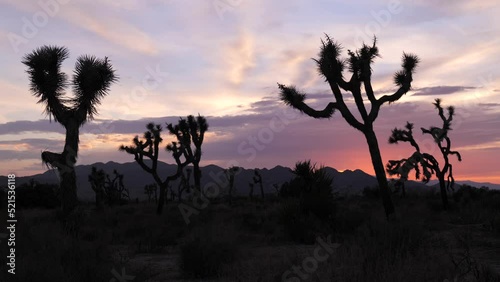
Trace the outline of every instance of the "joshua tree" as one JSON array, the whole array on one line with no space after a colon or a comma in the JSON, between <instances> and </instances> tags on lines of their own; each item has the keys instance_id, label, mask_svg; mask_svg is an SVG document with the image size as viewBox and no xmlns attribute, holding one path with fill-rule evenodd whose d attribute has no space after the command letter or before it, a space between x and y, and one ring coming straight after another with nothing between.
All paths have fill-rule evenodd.
<instances>
[{"instance_id":1,"label":"joshua tree","mask_svg":"<svg viewBox=\"0 0 500 282\"><path fill-rule=\"evenodd\" d=\"M264 195L264 191L263 186L262 177L260 173L257 168L255 169L254 170L254 174L253 178L254 184L259 184L262 199L264 200L265 196Z\"/></svg>"},{"instance_id":2,"label":"joshua tree","mask_svg":"<svg viewBox=\"0 0 500 282\"><path fill-rule=\"evenodd\" d=\"M176 126L169 124L167 127L170 133L176 136L181 143L185 145L185 149L188 156L193 165L193 174L195 185L197 192L201 192L201 186L200 182L201 176L201 171L199 165L201 158L202 153L201 148L204 139L204 135L208 128L208 124L205 118L199 115L195 118L193 115L189 115L186 120L181 118ZM194 146L194 151L191 147L191 142Z\"/></svg>"},{"instance_id":3,"label":"joshua tree","mask_svg":"<svg viewBox=\"0 0 500 282\"><path fill-rule=\"evenodd\" d=\"M117 172L119 171L115 170L113 171L114 177L115 178L111 179L110 176L106 174L106 179L107 179L105 187L106 193L108 197L108 204L111 205L115 203L117 203L121 204L122 202L122 198L125 198L130 199L128 189L126 189L123 183L123 181L124 175Z\"/></svg>"},{"instance_id":4,"label":"joshua tree","mask_svg":"<svg viewBox=\"0 0 500 282\"><path fill-rule=\"evenodd\" d=\"M178 178L182 172L182 169L191 162L188 157L184 146L181 139L176 142L174 141L166 146L166 150L171 153L177 165L177 169L175 173L169 176L164 180L161 179L158 170L159 145L162 141L161 135L162 127L153 123L149 123L147 126L148 131L144 133L143 140L139 140L137 135L133 140L134 145L130 146L120 146L119 150L134 155L134 159L144 170L152 175L160 189L160 193L157 210L157 214L161 214L166 197L167 190L170 182ZM151 162L149 165L145 162L144 157L150 158ZM185 160L181 161L183 155Z\"/></svg>"},{"instance_id":5,"label":"joshua tree","mask_svg":"<svg viewBox=\"0 0 500 282\"><path fill-rule=\"evenodd\" d=\"M413 124L408 122L405 127L407 129L400 129L396 128L392 130L392 134L389 139L389 143L396 144L401 141L410 143L416 150L410 157L399 160L389 160L387 167L387 172L392 175L396 174L400 176L400 180L404 183L408 178L409 173L413 168L415 171L415 176L418 180L423 173L422 181L428 182L434 173L439 181L441 196L444 210L448 208L448 204L447 189L453 189L454 181L452 166L449 161L449 155L456 155L460 162L462 159L460 153L456 151L451 151L451 141L447 134L451 130L451 124L454 114L454 106L447 107L448 117L445 116L440 99L436 99L434 105L437 110L439 116L443 122L442 127L430 127L429 129L421 128L423 134L427 134L431 135L438 147L444 161L442 169L434 156L428 153L421 152L420 148L413 136Z\"/></svg>"},{"instance_id":6,"label":"joshua tree","mask_svg":"<svg viewBox=\"0 0 500 282\"><path fill-rule=\"evenodd\" d=\"M182 200L182 195L185 190L189 195L190 191L190 187L191 189L190 182L191 174L192 170L189 168L187 168L186 171L187 175L182 172L181 177L181 181L179 182L178 189L178 201L181 202Z\"/></svg>"},{"instance_id":7,"label":"joshua tree","mask_svg":"<svg viewBox=\"0 0 500 282\"><path fill-rule=\"evenodd\" d=\"M106 176L103 170L102 169L98 170L95 166L92 166L91 170L91 174L87 177L90 183L92 188L96 195L96 206L98 209L102 209L104 204L105 192Z\"/></svg>"},{"instance_id":8,"label":"joshua tree","mask_svg":"<svg viewBox=\"0 0 500 282\"><path fill-rule=\"evenodd\" d=\"M162 129L161 125L156 125L150 122L147 126L148 131L145 132L142 141L137 135L133 140L134 145L130 146L120 146L119 149L133 155L136 162L147 172L151 174L160 188L160 192L157 213L161 214L170 182L180 177L184 168L190 163L194 164L193 159L198 160L195 169L195 181L196 183L196 176L201 177L199 170L199 161L201 158L201 146L204 138L204 134L208 127L205 117L198 116L196 119L192 116L188 116L187 120L180 118L178 125L166 124L170 134L175 135L177 140L172 142L166 146L166 150L172 154L177 166L176 172L162 180L157 171L159 151L159 145L162 141L161 134ZM151 159L151 165L146 164L144 157ZM191 148L192 141L195 145L195 152ZM200 192L199 177L197 191ZM185 159L182 162L181 158Z\"/></svg>"},{"instance_id":9,"label":"joshua tree","mask_svg":"<svg viewBox=\"0 0 500 282\"><path fill-rule=\"evenodd\" d=\"M42 152L41 157L43 162L57 169L60 176L60 183L62 198L62 209L66 216L78 205L76 178L74 167L77 159L79 142L79 129L86 122L92 120L97 113L97 106L102 98L108 94L111 84L118 80L114 70L107 57L101 59L86 55L78 57L72 79L68 81L67 75L61 71L61 63L70 56L68 51L65 47L43 46L25 56L22 63L28 67L27 71L30 79L30 89L33 95L39 99L38 103L45 103L45 113L47 114L66 129L65 145L62 153L55 153L47 151ZM74 97L65 97L64 93L68 86L73 87Z\"/></svg>"},{"instance_id":10,"label":"joshua tree","mask_svg":"<svg viewBox=\"0 0 500 282\"><path fill-rule=\"evenodd\" d=\"M374 93L371 82L372 69L371 65L379 54L375 37L372 46L364 44L361 49L354 51L348 50L348 59L339 58L342 48L327 35L326 40L322 42L319 58L315 59L319 72L328 83L333 94L335 102L331 102L322 110L315 110L305 103L307 95L299 91L293 86L279 85L281 100L286 104L314 118L330 118L337 109L349 125L363 133L367 141L374 169L380 189L386 214L388 216L394 212L394 207L392 202L378 143L373 124L376 119L383 104L395 102L410 90L414 72L419 60L415 55L403 53L401 70L395 73L394 81L398 88L394 93L377 98ZM362 121L355 117L344 101L342 90L351 92ZM362 84L364 87L364 91L371 107L369 112L367 111L362 94ZM343 71L347 65L351 75L350 79L346 81L343 76Z\"/></svg>"},{"instance_id":11,"label":"joshua tree","mask_svg":"<svg viewBox=\"0 0 500 282\"><path fill-rule=\"evenodd\" d=\"M156 204L157 202L157 185L156 183L152 183L152 184L145 185L144 189L144 193L148 195L148 202L151 202L151 198L153 198Z\"/></svg>"},{"instance_id":12,"label":"joshua tree","mask_svg":"<svg viewBox=\"0 0 500 282\"><path fill-rule=\"evenodd\" d=\"M252 201L253 197L254 187L254 183L249 183L249 189L250 187L249 194L249 199L251 199Z\"/></svg>"},{"instance_id":13,"label":"joshua tree","mask_svg":"<svg viewBox=\"0 0 500 282\"><path fill-rule=\"evenodd\" d=\"M92 166L91 174L87 177L90 183L92 188L96 194L96 205L98 209L102 208L105 198L107 204L111 206L115 203L122 203L122 198L129 198L129 194L128 189L126 189L123 183L123 175L119 174L117 170L114 170L113 173L115 177L112 180L109 175L105 173L103 169L96 170L96 167Z\"/></svg>"},{"instance_id":14,"label":"joshua tree","mask_svg":"<svg viewBox=\"0 0 500 282\"><path fill-rule=\"evenodd\" d=\"M229 168L224 170L224 172L228 181L229 185L229 192L228 190L229 197L229 202L231 206L232 204L232 197L234 185L234 180L235 176L239 171L240 170L239 167L238 167L233 166Z\"/></svg>"}]
</instances>

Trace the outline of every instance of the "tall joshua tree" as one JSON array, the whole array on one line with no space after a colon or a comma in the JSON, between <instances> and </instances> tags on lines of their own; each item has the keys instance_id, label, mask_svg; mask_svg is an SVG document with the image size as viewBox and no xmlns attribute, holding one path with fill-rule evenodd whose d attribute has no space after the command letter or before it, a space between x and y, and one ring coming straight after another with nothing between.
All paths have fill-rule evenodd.
<instances>
[{"instance_id":1,"label":"tall joshua tree","mask_svg":"<svg viewBox=\"0 0 500 282\"><path fill-rule=\"evenodd\" d=\"M68 76L60 70L62 62L69 57L69 52L65 47L43 46L26 55L21 63L28 67L27 71L30 79L30 89L33 95L39 99L38 103L44 103L46 114L64 127L66 131L65 145L62 153L56 153L44 151L41 156L43 162L58 170L60 177L60 185L62 197L62 205L63 213L67 215L73 210L78 203L77 194L76 176L74 168L77 159L79 142L79 129L86 122L92 120L97 113L97 106L102 98L108 94L111 84L118 80L114 70L107 57L99 59L94 56L83 55L77 58L73 78L68 82ZM74 97L65 97L64 93L68 86L73 87Z\"/></svg>"},{"instance_id":2,"label":"tall joshua tree","mask_svg":"<svg viewBox=\"0 0 500 282\"><path fill-rule=\"evenodd\" d=\"M453 188L454 180L452 166L449 159L449 155L456 155L459 161L463 160L459 152L451 150L451 141L447 134L451 130L451 124L454 114L454 106L447 107L448 115L446 118L440 99L436 99L433 104L438 111L438 114L443 123L441 127L430 127L429 129L421 128L423 134L431 135L441 152L444 164L441 168L439 163L434 156L428 153L422 152L419 146L413 136L413 124L408 122L403 130L396 128L392 130L392 134L388 142L395 145L399 142L408 142L411 146L415 148L415 152L408 158L404 158L400 160L389 160L387 167L387 172L392 175L399 175L401 182L407 181L409 172L413 169L415 170L415 176L418 180L423 173L422 181L428 182L434 173L439 181L442 201L444 210L448 208L448 203L447 190Z\"/></svg>"},{"instance_id":3,"label":"tall joshua tree","mask_svg":"<svg viewBox=\"0 0 500 282\"><path fill-rule=\"evenodd\" d=\"M348 50L348 59L339 58L342 49L340 44L333 41L327 34L326 39L322 40L322 44L319 54L319 58L314 60L317 64L319 73L323 76L329 85L334 97L334 101L329 103L323 110L315 110L305 103L307 94L298 91L294 86L286 86L278 83L281 100L286 104L316 119L330 118L337 109L349 125L362 132L366 139L382 197L386 215L394 214L394 207L392 201L375 131L373 125L383 104L395 102L411 89L411 83L413 79L413 74L419 61L416 55L403 53L402 62L402 69L394 74L394 82L398 88L394 93L377 98L372 88L371 79L372 72L371 65L379 54L375 37L372 46L364 45L359 49L355 51ZM344 101L342 90L351 92L362 121L355 117ZM347 65L351 75L348 81L344 79L343 72ZM362 85L370 107L369 113L366 107L362 93Z\"/></svg>"}]
</instances>

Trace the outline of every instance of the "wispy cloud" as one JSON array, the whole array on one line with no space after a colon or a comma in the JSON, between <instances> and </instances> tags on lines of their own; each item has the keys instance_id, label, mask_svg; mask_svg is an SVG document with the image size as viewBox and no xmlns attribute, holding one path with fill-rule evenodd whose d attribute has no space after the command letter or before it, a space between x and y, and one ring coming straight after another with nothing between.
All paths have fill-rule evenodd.
<instances>
[{"instance_id":1,"label":"wispy cloud","mask_svg":"<svg viewBox=\"0 0 500 282\"><path fill-rule=\"evenodd\" d=\"M447 95L465 91L468 90L475 89L475 87L463 86L435 86L433 87L425 87L416 89L413 91L417 91L412 95L417 96L423 96L442 95Z\"/></svg>"}]
</instances>

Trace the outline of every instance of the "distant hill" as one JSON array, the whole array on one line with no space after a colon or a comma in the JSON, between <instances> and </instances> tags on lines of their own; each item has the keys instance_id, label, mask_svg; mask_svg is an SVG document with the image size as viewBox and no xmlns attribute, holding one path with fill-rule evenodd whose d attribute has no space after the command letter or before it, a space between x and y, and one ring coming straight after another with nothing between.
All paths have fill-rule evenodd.
<instances>
[{"instance_id":1,"label":"distant hill","mask_svg":"<svg viewBox=\"0 0 500 282\"><path fill-rule=\"evenodd\" d=\"M467 180L465 181L457 181L456 180L455 185L467 185L478 188L485 187L487 187L491 189L500 190L500 184L495 184L487 182L476 182ZM439 187L439 183L438 180L431 180L430 182L429 180L429 185L435 187Z\"/></svg>"},{"instance_id":2,"label":"distant hill","mask_svg":"<svg viewBox=\"0 0 500 282\"><path fill-rule=\"evenodd\" d=\"M152 176L141 169L137 163L131 162L122 164L114 162L100 163L92 164L110 175L115 168L119 173L124 174L124 184L129 190L131 198L145 199L146 196L143 191L143 186L154 182ZM340 172L335 169L330 167L326 167L327 172L333 179L333 186L336 191L342 194L351 195L360 194L366 186L373 187L377 185L376 178L358 169L353 171L347 170ZM294 176L289 167L277 166L271 169L260 169L263 181L265 193L275 193L274 184L280 185L289 180ZM88 200L93 200L95 196L88 181L88 175L90 174L92 165L79 165L75 168L77 176L78 193L79 199ZM217 184L221 187L226 187L226 180L223 172L223 168L215 165L208 165L201 168L202 172L202 188L210 183ZM252 180L254 174L253 169L241 169L235 178L235 194L244 195L248 195L249 189L249 184ZM16 178L17 186L26 183L32 178L39 183L57 184L59 182L56 170L49 170L44 173L30 176ZM408 192L429 190L434 188L419 182L409 181L406 186ZM159 161L158 168L162 175L170 175L174 173L176 166L172 164L167 164ZM493 189L500 189L500 185L487 183L479 183L467 181L463 183L478 187L483 186L488 186ZM7 176L0 176L0 183L7 183ZM254 190L254 195L259 195L260 191L257 186ZM179 183L178 181L173 181L172 186L176 189ZM462 184L459 180L458 183Z\"/></svg>"}]
</instances>

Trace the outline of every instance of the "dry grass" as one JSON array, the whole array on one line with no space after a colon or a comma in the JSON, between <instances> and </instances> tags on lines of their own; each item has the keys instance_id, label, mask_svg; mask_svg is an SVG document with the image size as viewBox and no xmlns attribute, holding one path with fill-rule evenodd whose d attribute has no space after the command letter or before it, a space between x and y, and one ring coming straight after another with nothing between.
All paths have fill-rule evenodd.
<instances>
[{"instance_id":1,"label":"dry grass","mask_svg":"<svg viewBox=\"0 0 500 282\"><path fill-rule=\"evenodd\" d=\"M98 212L90 205L83 207L73 224L79 228L63 228L53 210L18 210L16 276L6 274L6 257L0 257L0 281L111 281L113 268L120 274L123 267L127 274L134 276L133 282L147 281L397 281L500 281L498 274L500 266L500 240L498 236L498 212L494 204L481 199L453 202L451 211L442 211L434 202L436 198L416 197L396 200L398 216L390 221L385 220L379 200L359 197L338 200L336 217L326 222L309 219L305 222L299 221L303 228L311 228L313 236L331 236L332 241L341 245L324 261L318 263L315 270L299 279L299 275L289 275L287 280L282 280L283 274L295 267L302 267L303 263L313 256L318 245L315 239L304 244L295 243L296 230L290 228L283 220L283 206L278 202L251 202L240 200L232 208L223 203L214 203L190 218L191 224L185 224L176 204L167 205L163 216L157 216L153 205L143 203L111 208ZM2 241L1 253L6 254L6 245Z\"/></svg>"}]
</instances>

